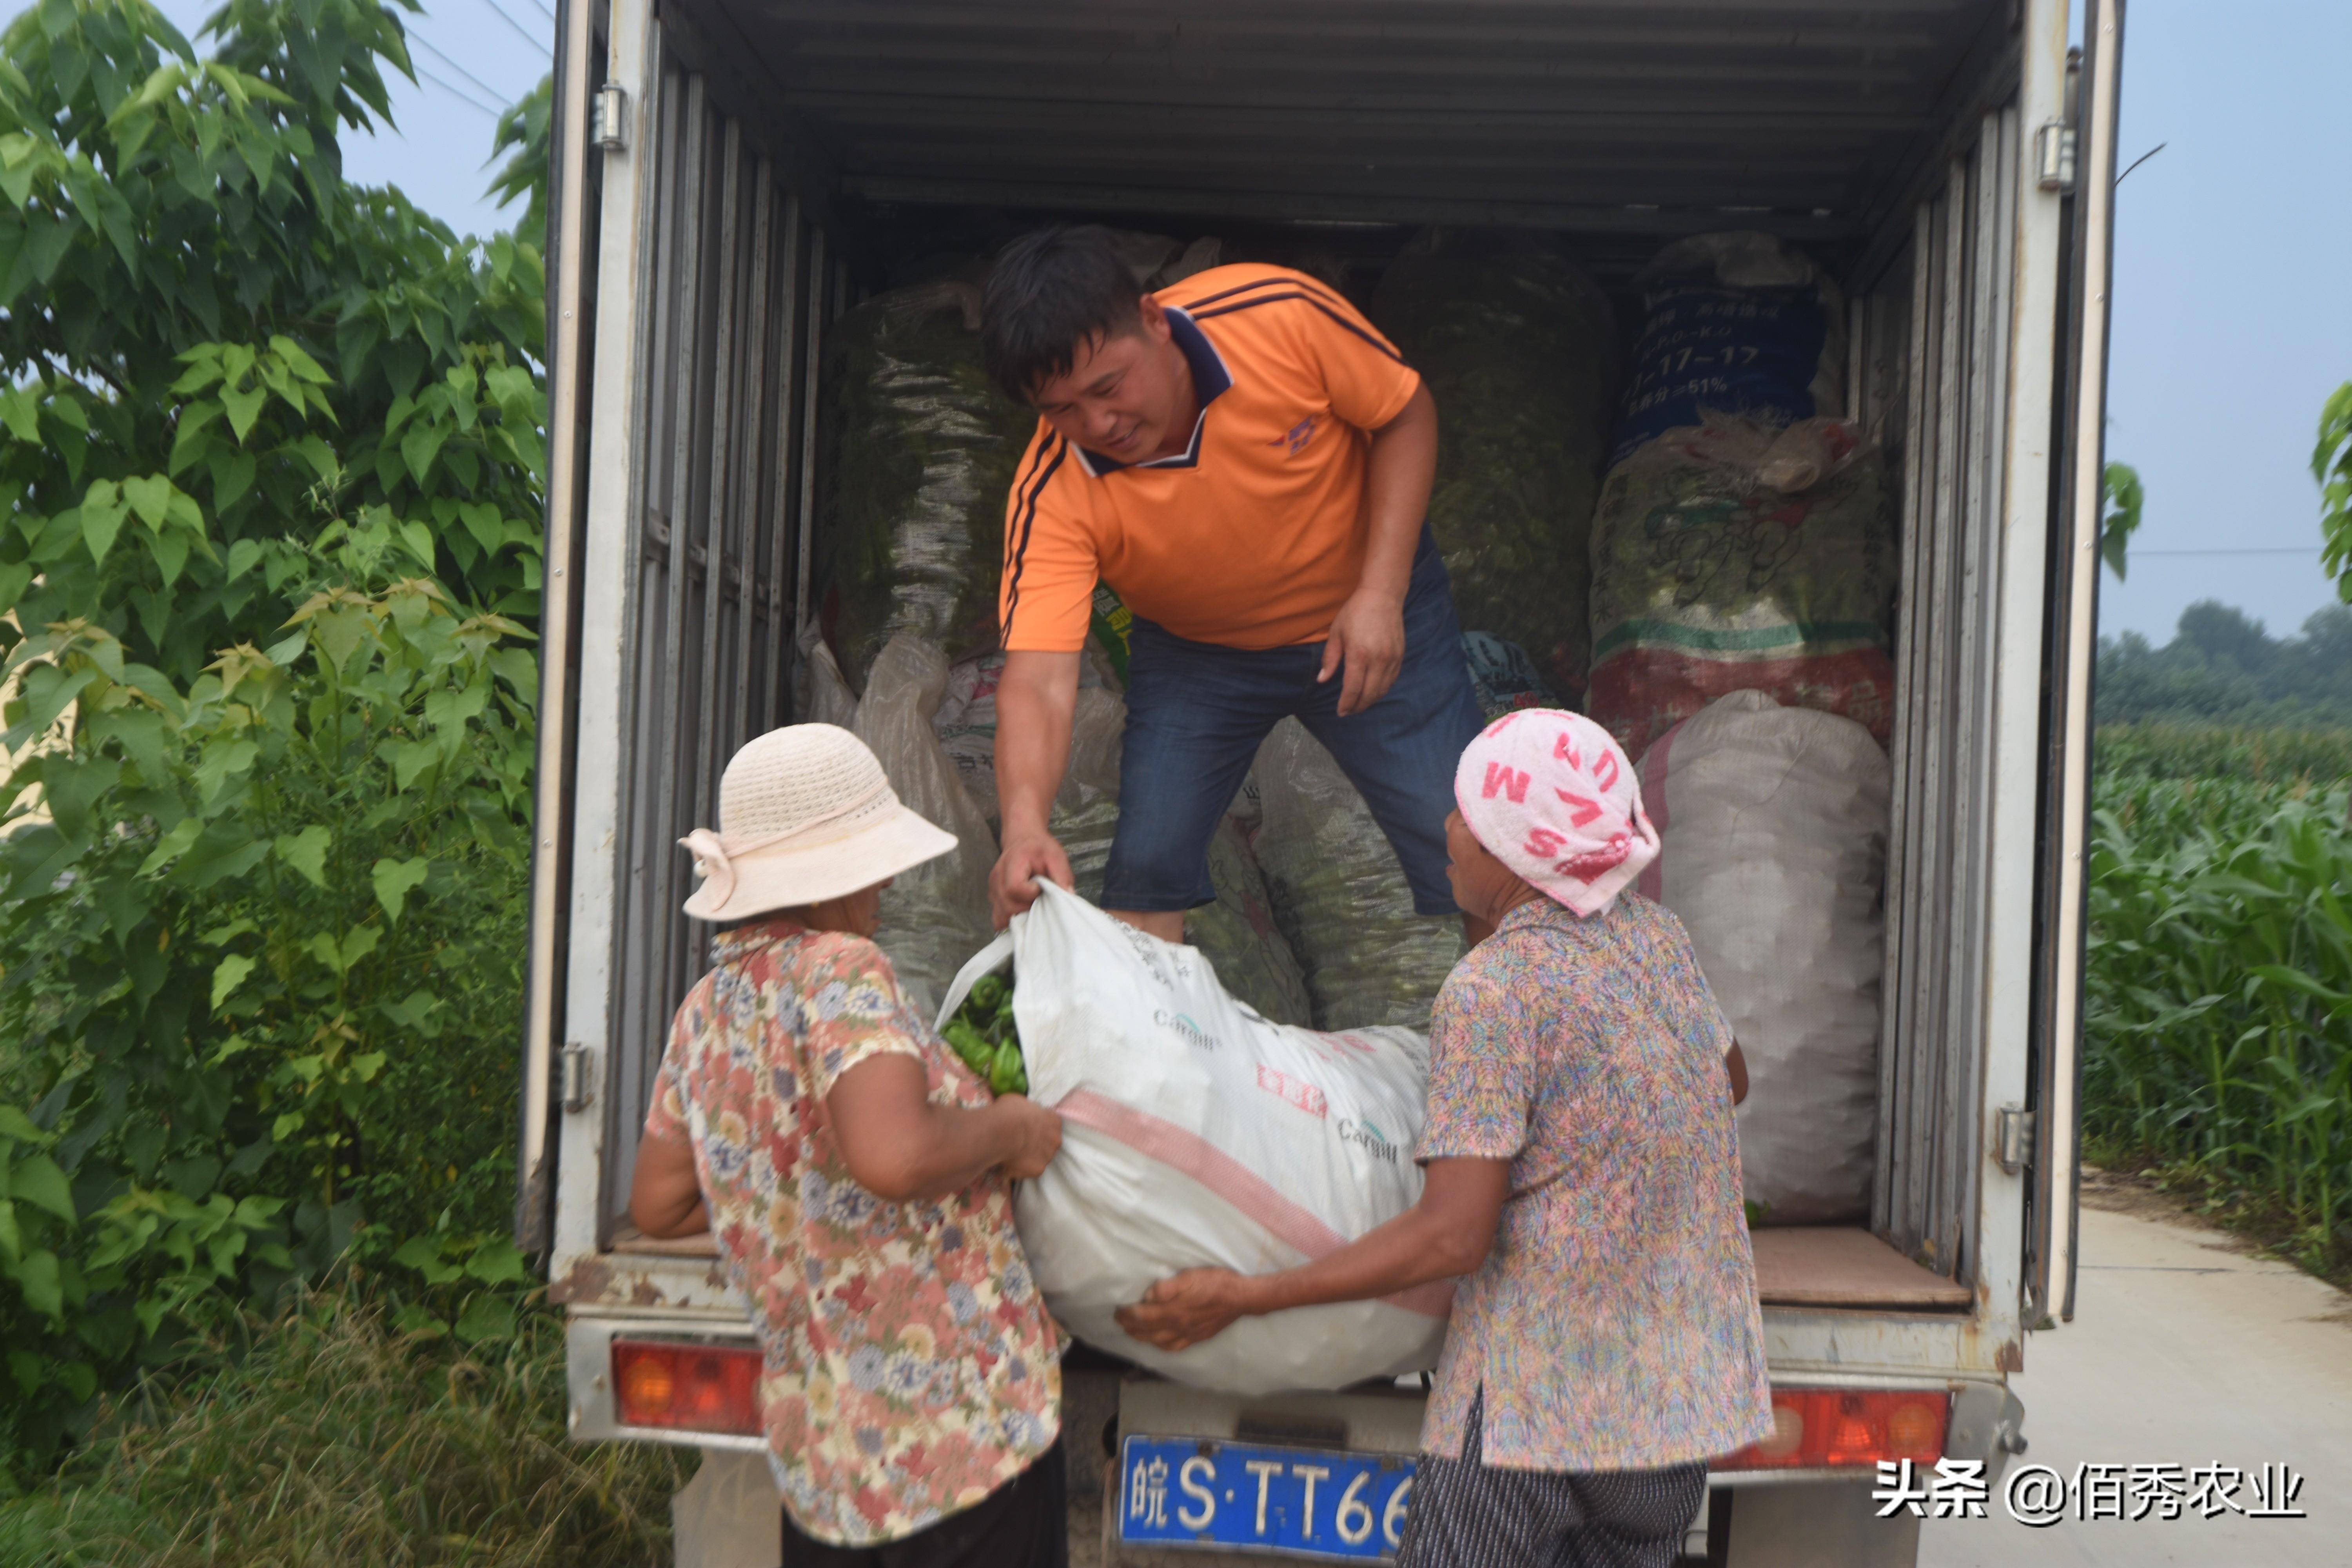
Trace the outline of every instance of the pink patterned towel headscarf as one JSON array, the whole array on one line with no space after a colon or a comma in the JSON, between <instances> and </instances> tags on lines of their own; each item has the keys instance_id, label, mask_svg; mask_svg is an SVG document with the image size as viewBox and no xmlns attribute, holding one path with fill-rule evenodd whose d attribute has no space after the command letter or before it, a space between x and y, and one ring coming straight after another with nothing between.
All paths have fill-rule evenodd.
<instances>
[{"instance_id":1,"label":"pink patterned towel headscarf","mask_svg":"<svg viewBox=\"0 0 2352 1568\"><path fill-rule=\"evenodd\" d=\"M1603 728L1583 716L1559 710L1531 709L1506 714L1468 744L1457 766L1454 788L1457 805L1472 835L1511 870L1580 916L1603 912L1659 852L1660 839L1642 809L1638 780L1620 746Z\"/></svg>"}]
</instances>

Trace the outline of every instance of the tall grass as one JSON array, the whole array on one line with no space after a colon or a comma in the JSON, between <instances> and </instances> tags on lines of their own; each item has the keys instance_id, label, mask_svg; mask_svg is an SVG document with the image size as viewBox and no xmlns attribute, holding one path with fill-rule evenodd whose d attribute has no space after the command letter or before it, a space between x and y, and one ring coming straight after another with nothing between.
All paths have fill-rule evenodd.
<instances>
[{"instance_id":1,"label":"tall grass","mask_svg":"<svg viewBox=\"0 0 2352 1568\"><path fill-rule=\"evenodd\" d=\"M693 1467L688 1451L639 1445L578 1447L567 1441L561 1321L551 1312L528 1313L513 1341L466 1352L396 1331L376 1309L330 1295L269 1324L250 1323L245 1342L213 1346L220 1363L211 1374L152 1384L117 1405L54 1483L0 1509L0 1564L54 1564L58 1568L646 1568L669 1562L668 1498Z\"/></svg>"},{"instance_id":2,"label":"tall grass","mask_svg":"<svg viewBox=\"0 0 2352 1568\"><path fill-rule=\"evenodd\" d=\"M2090 949L2085 994L2084 1124L2091 1137L2190 1164L2252 1198L2284 1220L2305 1261L2324 1269L2352 1258L2352 834L2344 786L2259 782L2245 770L2218 777L2108 776L2099 782L2088 887Z\"/></svg>"}]
</instances>

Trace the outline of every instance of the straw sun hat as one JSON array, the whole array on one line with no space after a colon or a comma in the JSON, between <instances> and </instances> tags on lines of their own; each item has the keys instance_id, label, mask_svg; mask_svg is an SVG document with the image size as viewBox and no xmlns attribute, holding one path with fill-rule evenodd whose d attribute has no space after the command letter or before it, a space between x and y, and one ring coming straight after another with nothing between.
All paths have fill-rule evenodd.
<instances>
[{"instance_id":1,"label":"straw sun hat","mask_svg":"<svg viewBox=\"0 0 2352 1568\"><path fill-rule=\"evenodd\" d=\"M849 731L813 722L774 730L748 742L732 757L719 783L719 831L698 828L678 842L692 852L702 884L683 907L690 918L719 922L822 901L860 890L953 849L958 840L900 803L873 752Z\"/></svg>"}]
</instances>

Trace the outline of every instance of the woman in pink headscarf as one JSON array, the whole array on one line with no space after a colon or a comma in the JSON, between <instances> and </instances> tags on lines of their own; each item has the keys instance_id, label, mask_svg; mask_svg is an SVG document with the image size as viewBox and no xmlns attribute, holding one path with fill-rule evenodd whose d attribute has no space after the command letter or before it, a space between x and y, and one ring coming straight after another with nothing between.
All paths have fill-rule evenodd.
<instances>
[{"instance_id":1,"label":"woman in pink headscarf","mask_svg":"<svg viewBox=\"0 0 2352 1568\"><path fill-rule=\"evenodd\" d=\"M1172 1350L1212 1337L1239 1317L1337 1300L1382 1297L1429 1280L1459 1278L1451 1326L1429 1405L1400 1565L1568 1563L1664 1568L1705 1499L1706 1460L1762 1438L1773 1427L1731 1109L1746 1089L1739 1052L1675 916L1630 889L1659 847L1626 757L1604 730L1575 713L1531 709L1505 716L1471 742L1456 768L1448 873L1460 908L1496 928L1453 972L1434 1008L1427 1119L1414 1154L1427 1174L1418 1206L1333 1254L1271 1276L1195 1269L1159 1283L1120 1319L1131 1334Z\"/></svg>"}]
</instances>

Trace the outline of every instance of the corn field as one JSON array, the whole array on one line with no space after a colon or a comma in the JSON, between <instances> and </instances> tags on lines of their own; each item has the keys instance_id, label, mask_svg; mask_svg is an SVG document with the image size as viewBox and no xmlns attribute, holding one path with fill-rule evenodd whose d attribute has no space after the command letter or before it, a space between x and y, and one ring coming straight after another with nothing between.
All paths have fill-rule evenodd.
<instances>
[{"instance_id":1,"label":"corn field","mask_svg":"<svg viewBox=\"0 0 2352 1568\"><path fill-rule=\"evenodd\" d=\"M2352 1257L2352 827L2345 774L2352 770L2352 737L2315 733L2252 736L2103 734L2090 870L2084 1102L2086 1131L2095 1142L2194 1168L2213 1184L2283 1222L2305 1263L2325 1270ZM2305 770L2283 777L2289 758Z\"/></svg>"}]
</instances>

